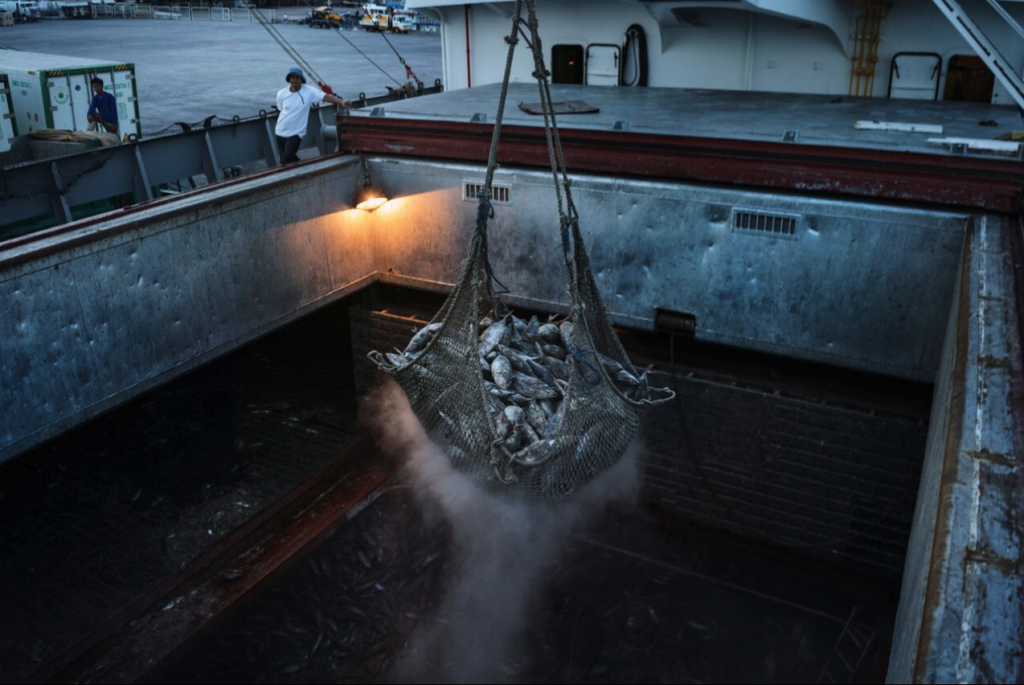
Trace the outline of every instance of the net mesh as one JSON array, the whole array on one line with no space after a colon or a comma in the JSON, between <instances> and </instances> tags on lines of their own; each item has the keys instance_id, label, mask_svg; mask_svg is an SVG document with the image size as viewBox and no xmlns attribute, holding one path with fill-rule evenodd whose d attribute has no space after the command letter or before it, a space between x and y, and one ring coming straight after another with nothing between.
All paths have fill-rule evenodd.
<instances>
[{"instance_id":1,"label":"net mesh","mask_svg":"<svg viewBox=\"0 0 1024 685\"><path fill-rule=\"evenodd\" d=\"M487 374L481 360L481 319L502 317L508 311L490 289L486 234L478 231L473 239L470 253L456 288L430 324L436 329L425 348L413 360L397 364L377 352L370 356L401 385L425 429L445 447L453 466L484 488L529 499L557 499L565 497L618 461L637 430L640 409L651 401L648 397L629 398L619 389L598 355L612 360L633 376L638 376L610 326L592 275L577 225L571 225L575 248L566 263L570 285L571 311L565 339L569 372L557 409L536 441L517 450L509 449L508 428L486 380Z\"/></svg>"},{"instance_id":2,"label":"net mesh","mask_svg":"<svg viewBox=\"0 0 1024 685\"><path fill-rule=\"evenodd\" d=\"M370 353L371 359L401 385L424 428L445 447L453 466L485 489L526 499L562 499L619 461L636 432L642 407L668 398L653 400L644 375L638 375L613 331L591 271L570 190L543 61L534 0L517 0L508 42L509 48L484 186L481 190L477 226L458 284L426 330L416 335L402 354ZM534 328L513 318L493 289L487 242L487 222L492 213L490 194L514 48L521 35L532 50L544 113L544 123L552 169L570 303L569 325L559 327L560 345L542 346ZM499 369L498 362L535 373L514 373L514 383L499 383L499 376L513 375L513 368ZM556 379L542 367L546 361L566 371L565 378ZM548 356L564 357L564 364L552 363ZM524 1L529 19L521 18Z\"/></svg>"}]
</instances>

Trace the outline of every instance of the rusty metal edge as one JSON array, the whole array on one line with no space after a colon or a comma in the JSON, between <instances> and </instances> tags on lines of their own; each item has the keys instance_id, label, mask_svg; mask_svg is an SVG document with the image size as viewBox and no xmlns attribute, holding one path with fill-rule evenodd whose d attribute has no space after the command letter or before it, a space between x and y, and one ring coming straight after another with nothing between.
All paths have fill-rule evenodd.
<instances>
[{"instance_id":1,"label":"rusty metal edge","mask_svg":"<svg viewBox=\"0 0 1024 685\"><path fill-rule=\"evenodd\" d=\"M1019 348L1024 352L1024 215L1018 214L1015 226L1011 225L1006 232L1007 248L1011 262L1014 281L1012 292L1014 293L1017 309L1017 315ZM1024 532L1024 508L1017 508L1016 516L1018 531ZM1024 659L1022 659L1014 682L1024 683ZM1021 628L1018 643L1024 646L1024 602L1022 602L1021 610L1022 614ZM1015 388L1024 388L1024 369L1020 369L1020 374ZM1024 397L1017 396L1015 404L1019 408L1024 407ZM1022 547L1019 563L1019 568L1024 568L1024 547ZM1024 454L1017 454L1018 464L1024 464ZM1021 443L1018 448L1024 448L1024 436L1020 436Z\"/></svg>"},{"instance_id":2,"label":"rusty metal edge","mask_svg":"<svg viewBox=\"0 0 1024 685\"><path fill-rule=\"evenodd\" d=\"M1024 197L1024 173L1019 165L985 159L821 146L791 146L757 141L565 129L560 134L570 169L718 184L734 184L821 195L862 197L880 200L978 208L1011 215ZM479 124L356 118L341 119L343 145L354 152L454 159L485 162L491 127ZM502 130L502 143L498 151L498 163L545 167L549 161L544 136L532 127L508 126Z\"/></svg>"},{"instance_id":3,"label":"rusty metal edge","mask_svg":"<svg viewBox=\"0 0 1024 685\"><path fill-rule=\"evenodd\" d=\"M134 618L165 606L167 597L178 593L200 576L235 559L238 548L251 546L251 539L265 534L265 529L289 511L295 504L311 493L316 494L325 481L370 448L368 441L362 440L319 469L284 496L262 510L205 552L197 557L181 570L157 585L105 621L92 631L25 679L29 683L75 681L74 674L82 672L88 664L97 661L113 638L123 631Z\"/></svg>"},{"instance_id":4,"label":"rusty metal edge","mask_svg":"<svg viewBox=\"0 0 1024 685\"><path fill-rule=\"evenodd\" d=\"M935 636L934 621L945 569L946 552L950 538L950 518L945 510L952 499L952 491L956 484L964 418L964 399L969 346L970 302L970 284L969 273L973 250L974 219L970 218L965 233L960 276L958 280L958 296L956 331L954 350L953 376L950 386L947 427L943 452L943 464L931 553L928 565L928 577L925 588L916 653L911 671L913 675L912 682L922 682L926 674L928 652Z\"/></svg>"}]
</instances>

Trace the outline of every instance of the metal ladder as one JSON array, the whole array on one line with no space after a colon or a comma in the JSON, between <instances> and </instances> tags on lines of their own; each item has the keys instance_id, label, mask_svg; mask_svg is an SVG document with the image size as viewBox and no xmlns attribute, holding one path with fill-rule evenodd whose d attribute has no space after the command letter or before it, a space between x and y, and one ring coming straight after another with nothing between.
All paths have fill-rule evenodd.
<instances>
[{"instance_id":1,"label":"metal ladder","mask_svg":"<svg viewBox=\"0 0 1024 685\"><path fill-rule=\"evenodd\" d=\"M1018 106L1024 110L1024 78L1003 56L998 47L980 28L961 6L957 0L933 0L935 5L967 42L1008 91ZM1006 23L1013 28L1020 38L1024 38L1024 30L1000 4L1000 0L985 0Z\"/></svg>"},{"instance_id":2,"label":"metal ladder","mask_svg":"<svg viewBox=\"0 0 1024 685\"><path fill-rule=\"evenodd\" d=\"M875 632L856 626L855 621L859 613L859 607L855 607L846 622L816 682L820 684L847 684L853 681L860 666L874 641Z\"/></svg>"}]
</instances>

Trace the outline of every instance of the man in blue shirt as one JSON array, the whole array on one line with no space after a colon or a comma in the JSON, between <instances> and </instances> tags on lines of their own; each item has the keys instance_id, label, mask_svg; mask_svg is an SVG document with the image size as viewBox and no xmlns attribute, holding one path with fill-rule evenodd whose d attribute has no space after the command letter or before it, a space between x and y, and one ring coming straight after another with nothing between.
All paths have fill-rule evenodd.
<instances>
[{"instance_id":1,"label":"man in blue shirt","mask_svg":"<svg viewBox=\"0 0 1024 685\"><path fill-rule=\"evenodd\" d=\"M119 130L116 98L110 93L104 92L104 81L98 77L93 77L91 83L94 94L87 112L87 118L90 123L99 123L107 132L118 135Z\"/></svg>"}]
</instances>

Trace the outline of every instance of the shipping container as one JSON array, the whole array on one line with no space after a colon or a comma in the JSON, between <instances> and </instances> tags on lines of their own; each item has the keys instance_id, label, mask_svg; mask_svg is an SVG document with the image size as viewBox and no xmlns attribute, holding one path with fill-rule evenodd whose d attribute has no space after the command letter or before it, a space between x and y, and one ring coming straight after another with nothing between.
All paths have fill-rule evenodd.
<instances>
[{"instance_id":1,"label":"shipping container","mask_svg":"<svg viewBox=\"0 0 1024 685\"><path fill-rule=\"evenodd\" d=\"M39 129L88 130L87 111L93 95L90 81L96 75L104 81L104 89L116 97L121 135L141 134L141 129L133 64L103 61L57 55L0 49L0 71L8 76L17 130L22 136Z\"/></svg>"},{"instance_id":2,"label":"shipping container","mask_svg":"<svg viewBox=\"0 0 1024 685\"><path fill-rule=\"evenodd\" d=\"M13 139L16 134L15 124L8 82L8 78L6 74L0 73L0 153L6 152L10 149Z\"/></svg>"}]
</instances>

